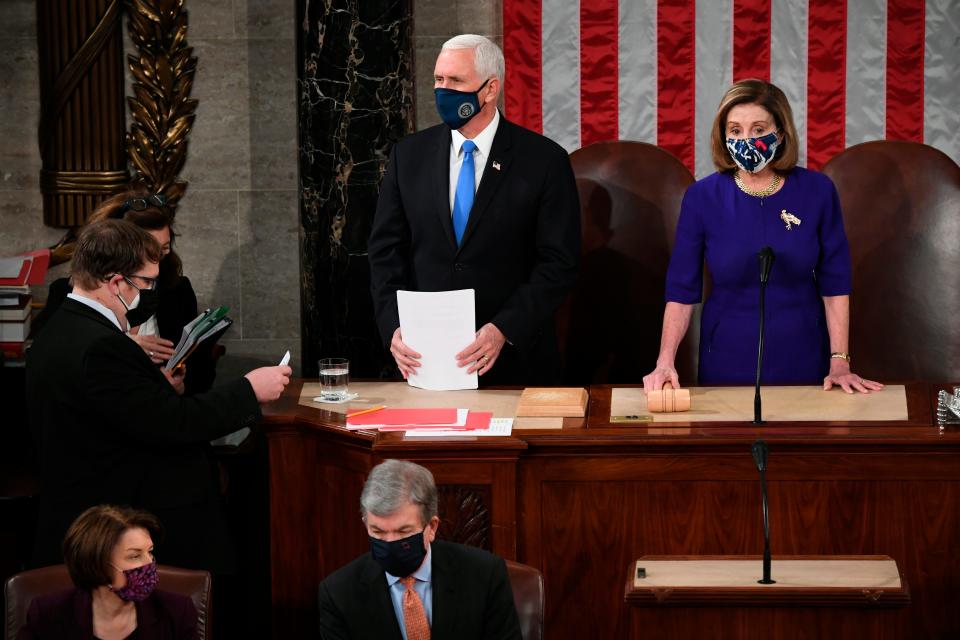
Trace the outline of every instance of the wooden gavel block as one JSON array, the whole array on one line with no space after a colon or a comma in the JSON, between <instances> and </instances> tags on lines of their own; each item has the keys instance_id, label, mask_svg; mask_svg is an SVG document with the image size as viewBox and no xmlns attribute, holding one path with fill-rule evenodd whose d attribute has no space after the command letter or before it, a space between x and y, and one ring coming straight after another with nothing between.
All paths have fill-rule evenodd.
<instances>
[{"instance_id":1,"label":"wooden gavel block","mask_svg":"<svg viewBox=\"0 0 960 640\"><path fill-rule=\"evenodd\" d=\"M647 407L650 412L655 413L668 413L688 411L691 407L690 393L689 389L674 389L670 383L665 383L662 390L650 391L647 394Z\"/></svg>"}]
</instances>

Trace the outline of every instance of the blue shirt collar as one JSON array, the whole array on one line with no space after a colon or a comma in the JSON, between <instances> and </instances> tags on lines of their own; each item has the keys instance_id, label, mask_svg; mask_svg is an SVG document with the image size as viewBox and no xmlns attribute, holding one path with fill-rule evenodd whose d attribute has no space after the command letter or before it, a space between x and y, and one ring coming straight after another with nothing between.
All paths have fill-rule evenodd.
<instances>
[{"instance_id":1,"label":"blue shirt collar","mask_svg":"<svg viewBox=\"0 0 960 640\"><path fill-rule=\"evenodd\" d=\"M431 560L432 554L432 544L427 550L427 554L422 564L412 575L417 581L430 583L432 574L432 564ZM401 578L384 571L388 584L391 589Z\"/></svg>"}]
</instances>

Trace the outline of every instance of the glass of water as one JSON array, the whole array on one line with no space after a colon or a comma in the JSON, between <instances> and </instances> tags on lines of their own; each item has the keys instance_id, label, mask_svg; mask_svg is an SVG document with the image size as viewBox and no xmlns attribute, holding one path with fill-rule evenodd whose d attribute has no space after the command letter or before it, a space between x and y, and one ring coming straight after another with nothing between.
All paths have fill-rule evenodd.
<instances>
[{"instance_id":1,"label":"glass of water","mask_svg":"<svg viewBox=\"0 0 960 640\"><path fill-rule=\"evenodd\" d=\"M349 378L349 360L342 358L327 358L319 360L320 392L321 400L329 402L340 402L347 398Z\"/></svg>"}]
</instances>

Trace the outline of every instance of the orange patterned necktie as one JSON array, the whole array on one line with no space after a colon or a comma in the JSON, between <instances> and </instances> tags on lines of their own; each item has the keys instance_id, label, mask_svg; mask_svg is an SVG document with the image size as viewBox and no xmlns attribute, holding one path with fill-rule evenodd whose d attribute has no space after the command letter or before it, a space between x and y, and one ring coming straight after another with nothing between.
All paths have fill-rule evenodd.
<instances>
[{"instance_id":1,"label":"orange patterned necktie","mask_svg":"<svg viewBox=\"0 0 960 640\"><path fill-rule=\"evenodd\" d=\"M413 586L416 579L411 575L401 579L401 583L405 586L402 605L407 640L430 640L430 628L427 620L423 603Z\"/></svg>"}]
</instances>

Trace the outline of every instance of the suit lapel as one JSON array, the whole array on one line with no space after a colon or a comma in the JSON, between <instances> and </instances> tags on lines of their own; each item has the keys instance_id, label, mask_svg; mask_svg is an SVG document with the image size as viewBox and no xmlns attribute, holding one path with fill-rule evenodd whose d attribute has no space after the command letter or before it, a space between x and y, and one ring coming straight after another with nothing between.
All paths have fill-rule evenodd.
<instances>
[{"instance_id":1,"label":"suit lapel","mask_svg":"<svg viewBox=\"0 0 960 640\"><path fill-rule=\"evenodd\" d=\"M369 629L375 630L378 638L401 640L402 636L398 619L395 613L383 569L368 554L362 576L366 589L367 597L369 606L364 606L364 615L368 617Z\"/></svg>"},{"instance_id":2,"label":"suit lapel","mask_svg":"<svg viewBox=\"0 0 960 640\"><path fill-rule=\"evenodd\" d=\"M451 133L449 128L445 126L440 126L432 155L433 169L433 180L432 191L435 195L433 207L439 219L443 233L454 252L457 248L456 238L453 227L449 198Z\"/></svg>"},{"instance_id":3,"label":"suit lapel","mask_svg":"<svg viewBox=\"0 0 960 640\"><path fill-rule=\"evenodd\" d=\"M482 176L459 249L463 249L469 241L482 216L490 204L499 187L505 179L512 159L512 153L510 149L512 141L512 125L501 115L500 120Z\"/></svg>"},{"instance_id":4,"label":"suit lapel","mask_svg":"<svg viewBox=\"0 0 960 640\"><path fill-rule=\"evenodd\" d=\"M458 600L457 596L456 569L453 558L447 553L444 543L433 542L432 547L432 558L431 579L433 583L431 637L440 640L447 638L453 638L457 628L456 623L459 613L457 609Z\"/></svg>"}]
</instances>

